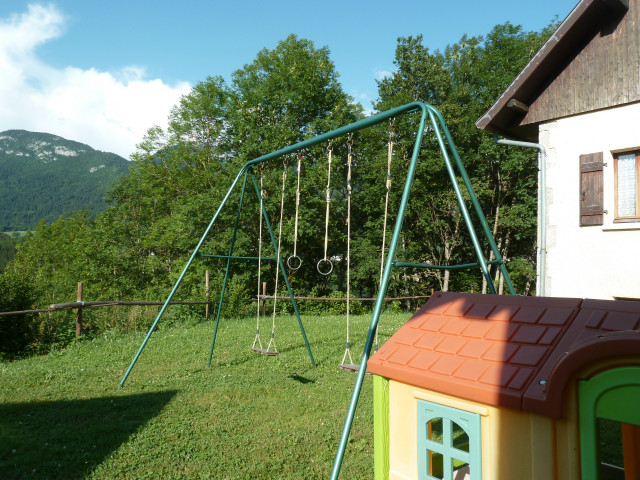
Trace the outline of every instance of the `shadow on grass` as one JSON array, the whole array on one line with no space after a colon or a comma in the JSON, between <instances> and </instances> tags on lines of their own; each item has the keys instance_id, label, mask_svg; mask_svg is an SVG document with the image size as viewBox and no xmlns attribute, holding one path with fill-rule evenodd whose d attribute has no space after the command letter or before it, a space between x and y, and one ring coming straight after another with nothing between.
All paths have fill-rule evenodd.
<instances>
[{"instance_id":1,"label":"shadow on grass","mask_svg":"<svg viewBox=\"0 0 640 480\"><path fill-rule=\"evenodd\" d=\"M316 382L317 381L302 376L297 374L292 374L288 377L302 384L306 384L310 383L315 384Z\"/></svg>"},{"instance_id":2,"label":"shadow on grass","mask_svg":"<svg viewBox=\"0 0 640 480\"><path fill-rule=\"evenodd\" d=\"M112 452L132 437L134 433L159 413L171 400L177 392L167 391L123 396L118 396L81 400L0 404L0 477L4 479L43 478L61 478L70 479L83 478L101 463Z\"/></svg>"}]
</instances>

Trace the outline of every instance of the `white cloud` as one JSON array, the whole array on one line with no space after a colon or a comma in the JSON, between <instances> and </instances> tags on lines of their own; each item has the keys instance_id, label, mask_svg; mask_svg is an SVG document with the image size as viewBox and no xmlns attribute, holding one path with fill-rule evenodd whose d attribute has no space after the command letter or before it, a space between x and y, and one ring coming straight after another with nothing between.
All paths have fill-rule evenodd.
<instances>
[{"instance_id":1,"label":"white cloud","mask_svg":"<svg viewBox=\"0 0 640 480\"><path fill-rule=\"evenodd\" d=\"M380 81L388 77L389 77L393 76L393 72L387 70L379 69L374 69L373 73L376 80Z\"/></svg>"},{"instance_id":2,"label":"white cloud","mask_svg":"<svg viewBox=\"0 0 640 480\"><path fill-rule=\"evenodd\" d=\"M169 111L191 87L185 82L168 86L162 80L146 78L144 68L129 66L117 72L102 72L94 69L84 70L72 67L56 69L37 57L36 47L63 34L65 18L54 6L29 5L28 12L0 20L0 130L21 129L51 133L88 144L96 149L114 152L128 158L149 128L155 124L165 128Z\"/></svg>"}]
</instances>

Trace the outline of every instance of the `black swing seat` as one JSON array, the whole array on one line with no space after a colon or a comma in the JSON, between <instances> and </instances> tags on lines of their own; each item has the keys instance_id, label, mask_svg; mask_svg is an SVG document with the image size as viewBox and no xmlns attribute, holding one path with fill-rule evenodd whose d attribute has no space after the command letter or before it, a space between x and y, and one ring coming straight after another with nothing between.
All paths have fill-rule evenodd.
<instances>
[{"instance_id":1,"label":"black swing seat","mask_svg":"<svg viewBox=\"0 0 640 480\"><path fill-rule=\"evenodd\" d=\"M275 356L279 355L279 352L271 350L260 348L251 348L252 351L263 355L270 356Z\"/></svg>"}]
</instances>

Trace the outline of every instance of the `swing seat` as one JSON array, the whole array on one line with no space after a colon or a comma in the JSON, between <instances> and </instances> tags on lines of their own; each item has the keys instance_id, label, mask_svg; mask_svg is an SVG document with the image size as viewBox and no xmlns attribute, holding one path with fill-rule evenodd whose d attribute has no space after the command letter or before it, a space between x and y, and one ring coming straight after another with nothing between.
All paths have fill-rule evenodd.
<instances>
[{"instance_id":1,"label":"swing seat","mask_svg":"<svg viewBox=\"0 0 640 480\"><path fill-rule=\"evenodd\" d=\"M358 364L341 364L340 363L339 368L345 371L352 372L358 372L360 367L360 365Z\"/></svg>"},{"instance_id":2,"label":"swing seat","mask_svg":"<svg viewBox=\"0 0 640 480\"><path fill-rule=\"evenodd\" d=\"M358 372L361 365L357 364L340 364L338 367L343 370L349 372ZM370 371L366 371L365 375L371 375Z\"/></svg>"},{"instance_id":3,"label":"swing seat","mask_svg":"<svg viewBox=\"0 0 640 480\"><path fill-rule=\"evenodd\" d=\"M269 356L275 356L279 355L279 352L272 350L265 349L261 348L251 348L251 351L264 355Z\"/></svg>"}]
</instances>

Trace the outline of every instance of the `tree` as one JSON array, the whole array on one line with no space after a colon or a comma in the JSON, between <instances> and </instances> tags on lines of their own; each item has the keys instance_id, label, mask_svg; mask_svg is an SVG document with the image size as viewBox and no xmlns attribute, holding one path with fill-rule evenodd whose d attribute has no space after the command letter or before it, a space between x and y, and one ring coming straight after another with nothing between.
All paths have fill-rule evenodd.
<instances>
[{"instance_id":1,"label":"tree","mask_svg":"<svg viewBox=\"0 0 640 480\"><path fill-rule=\"evenodd\" d=\"M313 42L290 35L272 50L264 49L259 52L255 60L233 74L233 97L230 121L232 129L234 152L244 160L249 160L278 149L322 133L355 120L360 114L360 110L342 89L327 47L316 49Z\"/></svg>"},{"instance_id":2,"label":"tree","mask_svg":"<svg viewBox=\"0 0 640 480\"><path fill-rule=\"evenodd\" d=\"M330 59L328 47L316 49L313 42L290 35L272 50L264 49L260 51L254 61L232 75L232 96L229 120L233 151L236 156L235 172L244 162L323 133L361 118L361 109L342 89L333 63ZM302 170L301 203L302 213L299 218L299 243L305 246L305 269L296 272L291 279L294 284L309 290L318 280L315 263L322 255L324 226L325 190L327 179L327 152L325 146L302 152L304 159ZM296 158L272 160L265 170L265 204L275 229L279 215L283 160L289 163L283 226L283 252L292 253L295 217L295 170ZM253 245L245 246L257 251L255 236L259 216L254 214L241 225L242 238L252 238ZM336 145L334 150L335 160L332 170L332 179L344 177L345 145ZM344 231L344 224L339 222L339 216L333 215L331 219L331 236L340 236L343 247L344 237L335 233ZM251 212L257 212L257 200L251 187L251 199L247 205ZM326 290L329 284L321 280L320 290Z\"/></svg>"},{"instance_id":3,"label":"tree","mask_svg":"<svg viewBox=\"0 0 640 480\"><path fill-rule=\"evenodd\" d=\"M484 38L463 36L459 42L441 51L431 52L422 44L422 36L399 38L395 62L399 70L379 83L379 101L375 108L383 110L411 101L418 100L433 104L443 113L489 223L493 226L493 233L504 259L518 259L513 265L519 270L514 277L519 279L518 290L530 291L535 259L536 203L536 156L529 152L501 147L475 128L475 122L531 58L552 31L553 25L540 32L524 32L521 27L507 24L497 26ZM451 187L436 145L427 139L413 189L412 203L407 212L404 245L422 261L449 264L454 260L473 261L473 256L455 199L450 193ZM446 272L435 272L437 289L482 289L483 285L463 274L453 279ZM396 125L400 135L415 131L415 126L408 120ZM430 283L427 272L418 273L424 282ZM500 283L500 276L498 271L495 278Z\"/></svg>"}]
</instances>

